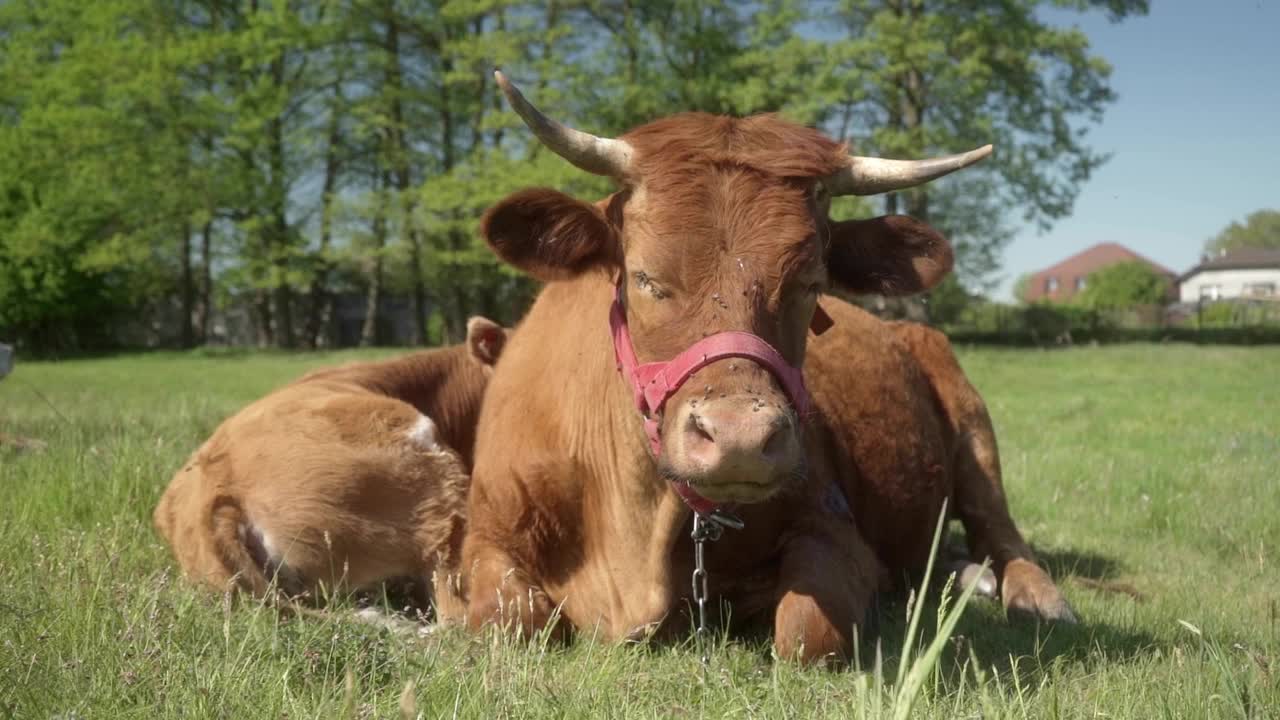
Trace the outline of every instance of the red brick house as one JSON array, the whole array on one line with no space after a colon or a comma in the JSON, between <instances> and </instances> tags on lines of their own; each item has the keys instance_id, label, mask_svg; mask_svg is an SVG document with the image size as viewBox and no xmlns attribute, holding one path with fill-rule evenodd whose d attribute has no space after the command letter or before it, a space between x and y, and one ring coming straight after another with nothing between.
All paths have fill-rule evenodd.
<instances>
[{"instance_id":1,"label":"red brick house","mask_svg":"<svg viewBox=\"0 0 1280 720\"><path fill-rule=\"evenodd\" d=\"M1100 243L1031 275L1024 300L1031 302L1041 301L1064 302L1069 300L1085 288L1090 274L1105 267L1122 262L1135 261L1143 262L1168 279L1169 291L1173 290L1178 275L1161 265L1117 243Z\"/></svg>"}]
</instances>

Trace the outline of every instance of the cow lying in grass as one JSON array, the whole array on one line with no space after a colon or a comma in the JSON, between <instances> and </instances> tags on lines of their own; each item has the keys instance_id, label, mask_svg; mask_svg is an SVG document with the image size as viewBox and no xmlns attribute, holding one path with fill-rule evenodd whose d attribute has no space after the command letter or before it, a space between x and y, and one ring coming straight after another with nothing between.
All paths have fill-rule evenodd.
<instances>
[{"instance_id":1,"label":"cow lying in grass","mask_svg":"<svg viewBox=\"0 0 1280 720\"><path fill-rule=\"evenodd\" d=\"M887 566L909 568L920 560L918 538L929 538L941 499L954 492L977 550L994 553L998 569L1036 614L1061 616L1058 592L1042 571L1024 583L1021 571L1031 560L1008 518L997 475L967 472L968 454L994 452L994 444L960 438L952 420L972 421L966 409L946 414L953 397L935 398L926 366L897 351L877 367L907 381L883 383L901 396L874 397L858 387L865 378L843 360L860 352L856 331L835 341L826 362L832 373L810 398L802 378L809 332L825 328L817 299L829 285L850 293L911 294L934 287L952 267L952 248L937 231L904 215L839 222L826 215L832 195L882 193L917 185L979 161L991 148L919 163L850 156L842 145L814 131L768 116L741 119L693 113L653 121L613 140L575 131L542 115L499 73L497 83L542 143L581 169L616 179L619 191L593 204L547 189L522 190L490 208L481 226L498 257L547 283L512 339L488 389L481 414L462 568L470 628L496 623L526 637L547 628L580 630L609 639L634 638L686 625L694 551L689 535L691 511L708 519L727 509L741 515L745 528L726 531L707 557L712 609L727 600L735 621L769 625L779 656L807 661L847 656L854 626L860 624ZM824 433L818 411L849 403L855 410L831 413L837 428ZM903 442L880 449L855 443L885 436ZM880 425L864 438L866 421Z\"/></svg>"},{"instance_id":2,"label":"cow lying in grass","mask_svg":"<svg viewBox=\"0 0 1280 720\"><path fill-rule=\"evenodd\" d=\"M392 359L316 371L261 398L225 421L173 478L153 514L154 523L171 548L186 576L213 590L238 588L263 597L274 588L291 597L317 601L324 592L369 590L387 581L409 579L423 608L431 598L443 613L454 597L438 569L455 565L463 533L476 418L487 379L506 341L506 330L486 319L472 317L466 343Z\"/></svg>"},{"instance_id":3,"label":"cow lying in grass","mask_svg":"<svg viewBox=\"0 0 1280 720\"><path fill-rule=\"evenodd\" d=\"M996 437L984 401L967 379L944 333L912 322L886 322L840 299L825 296L820 302L834 323L830 330L810 341L805 368L806 382L822 421L816 432L823 438L824 456L830 458L860 532L900 590L902 581L916 578L926 564L936 521L946 499L949 516L960 520L966 532L970 561L959 557L950 564L964 584L980 577L979 594L1000 596L1007 609L1047 619L1073 621L1075 615L1052 580L1038 564L1010 516L1004 492ZM993 571L982 572L977 562L990 557Z\"/></svg>"}]
</instances>

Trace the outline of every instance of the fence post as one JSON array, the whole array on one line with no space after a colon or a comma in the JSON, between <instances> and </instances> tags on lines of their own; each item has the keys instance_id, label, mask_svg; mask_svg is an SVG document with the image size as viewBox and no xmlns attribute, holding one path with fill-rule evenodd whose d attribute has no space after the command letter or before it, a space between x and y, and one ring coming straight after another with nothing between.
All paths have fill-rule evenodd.
<instances>
[{"instance_id":1,"label":"fence post","mask_svg":"<svg viewBox=\"0 0 1280 720\"><path fill-rule=\"evenodd\" d=\"M14 364L14 353L12 347L0 342L0 381L13 371Z\"/></svg>"}]
</instances>

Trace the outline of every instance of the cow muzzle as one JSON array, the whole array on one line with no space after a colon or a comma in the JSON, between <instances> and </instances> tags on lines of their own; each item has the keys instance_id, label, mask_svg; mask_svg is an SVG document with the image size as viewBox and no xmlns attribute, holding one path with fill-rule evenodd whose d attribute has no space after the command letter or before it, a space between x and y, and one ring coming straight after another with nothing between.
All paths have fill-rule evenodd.
<instances>
[{"instance_id":1,"label":"cow muzzle","mask_svg":"<svg viewBox=\"0 0 1280 720\"><path fill-rule=\"evenodd\" d=\"M789 478L796 476L802 463L798 422L781 393L765 391L742 392L723 395L713 390L720 383L705 384L702 372L687 384L694 392L680 393L669 402L661 432L665 440L659 462L665 475L688 485L700 495L719 502L759 502L776 493ZM714 388L711 393L695 392L702 387ZM721 368L714 366L706 369L706 373Z\"/></svg>"},{"instance_id":2,"label":"cow muzzle","mask_svg":"<svg viewBox=\"0 0 1280 720\"><path fill-rule=\"evenodd\" d=\"M669 361L640 364L636 358L622 302L622 288L620 283L609 315L617 366L632 388L635 405L642 416L651 451L678 494L698 513L710 513L722 502L756 502L776 493L785 479L796 474L802 462L800 446L800 424L810 412L810 401L800 369L789 364L776 349L754 334L735 331L718 333L701 339ZM669 402L688 380L708 366L730 359L744 360L773 376L769 385L780 389L787 402L771 402L769 395L781 400L775 391L745 391L712 398L687 391L665 423L663 418ZM826 315L815 319L815 330L821 327ZM669 437L664 441L664 424Z\"/></svg>"}]
</instances>

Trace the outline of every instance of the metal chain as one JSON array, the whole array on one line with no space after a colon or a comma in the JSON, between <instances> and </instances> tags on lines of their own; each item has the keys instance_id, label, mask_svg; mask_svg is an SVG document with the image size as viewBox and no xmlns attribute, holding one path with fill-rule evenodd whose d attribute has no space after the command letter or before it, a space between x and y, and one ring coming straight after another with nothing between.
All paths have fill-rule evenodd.
<instances>
[{"instance_id":1,"label":"metal chain","mask_svg":"<svg viewBox=\"0 0 1280 720\"><path fill-rule=\"evenodd\" d=\"M706 613L706 604L708 597L708 576L705 563L706 542L714 542L722 536L725 526L740 530L744 525L741 520L718 510L707 515L695 512L691 537L694 542L695 560L692 576L692 596L697 608L698 617L695 637L701 653L701 660L704 667L709 663L709 656L707 638L708 631Z\"/></svg>"}]
</instances>

